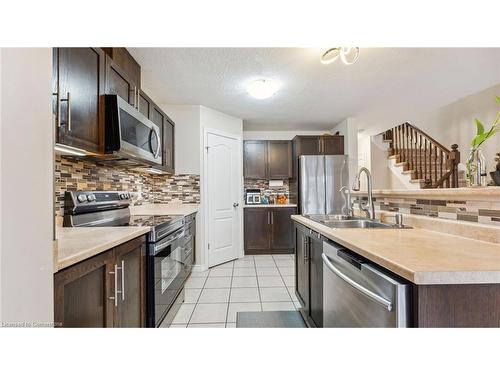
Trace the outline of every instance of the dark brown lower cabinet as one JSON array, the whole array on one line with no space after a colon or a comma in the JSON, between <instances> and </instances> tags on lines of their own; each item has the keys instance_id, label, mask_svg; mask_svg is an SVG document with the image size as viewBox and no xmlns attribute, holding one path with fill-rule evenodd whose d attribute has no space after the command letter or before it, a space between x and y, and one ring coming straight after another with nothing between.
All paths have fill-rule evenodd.
<instances>
[{"instance_id":1,"label":"dark brown lower cabinet","mask_svg":"<svg viewBox=\"0 0 500 375\"><path fill-rule=\"evenodd\" d=\"M296 213L296 207L248 208L244 208L244 244L245 254L280 254L293 253L294 243L293 224L290 216Z\"/></svg>"},{"instance_id":2,"label":"dark brown lower cabinet","mask_svg":"<svg viewBox=\"0 0 500 375\"><path fill-rule=\"evenodd\" d=\"M322 258L323 248L323 241L316 235L311 236L309 241L310 285L310 303L309 316L312 324L311 325L319 328L323 326L323 262Z\"/></svg>"},{"instance_id":3,"label":"dark brown lower cabinet","mask_svg":"<svg viewBox=\"0 0 500 375\"><path fill-rule=\"evenodd\" d=\"M413 321L415 327L442 328L454 327L459 328L500 327L500 284L459 284L455 285L415 285L413 288Z\"/></svg>"},{"instance_id":4,"label":"dark brown lower cabinet","mask_svg":"<svg viewBox=\"0 0 500 375\"><path fill-rule=\"evenodd\" d=\"M320 235L301 225L296 224L294 229L296 241L295 248L295 270L296 278L295 282L296 288L296 295L301 305L300 311L308 326L320 328L323 327L323 263L322 259L323 245L323 241Z\"/></svg>"},{"instance_id":5,"label":"dark brown lower cabinet","mask_svg":"<svg viewBox=\"0 0 500 375\"><path fill-rule=\"evenodd\" d=\"M304 227L296 225L295 228L295 283L296 295L302 307L303 312L308 316L310 307L309 302L310 301L309 294L310 287L309 278L309 268L308 251L309 241L308 230Z\"/></svg>"},{"instance_id":6,"label":"dark brown lower cabinet","mask_svg":"<svg viewBox=\"0 0 500 375\"><path fill-rule=\"evenodd\" d=\"M124 244L57 272L54 276L54 319L57 327L143 327L145 323L145 258L146 254L145 237L141 236Z\"/></svg>"}]
</instances>

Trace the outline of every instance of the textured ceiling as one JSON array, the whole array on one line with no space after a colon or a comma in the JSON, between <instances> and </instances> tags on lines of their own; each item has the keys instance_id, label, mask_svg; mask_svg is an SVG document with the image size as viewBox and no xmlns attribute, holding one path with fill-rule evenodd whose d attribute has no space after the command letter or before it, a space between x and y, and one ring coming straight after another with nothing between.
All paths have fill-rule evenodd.
<instances>
[{"instance_id":1,"label":"textured ceiling","mask_svg":"<svg viewBox=\"0 0 500 375\"><path fill-rule=\"evenodd\" d=\"M434 48L361 48L359 60L355 65L347 66L338 61L329 65L322 65L319 61L322 50L310 48L129 48L130 52L142 66L143 86L159 103L203 105L243 119L245 130L319 130L326 129L348 117L368 117L375 113L384 113L407 106L416 112L433 109L496 84L500 83L500 49ZM271 99L257 100L246 94L245 86L247 82L262 77L278 79L283 86Z\"/></svg>"}]
</instances>

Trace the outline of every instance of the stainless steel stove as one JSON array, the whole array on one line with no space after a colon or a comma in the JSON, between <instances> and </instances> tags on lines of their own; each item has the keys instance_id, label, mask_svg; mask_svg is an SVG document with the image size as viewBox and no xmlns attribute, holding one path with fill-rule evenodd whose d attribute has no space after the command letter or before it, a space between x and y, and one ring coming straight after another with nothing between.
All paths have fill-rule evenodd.
<instances>
[{"instance_id":1,"label":"stainless steel stove","mask_svg":"<svg viewBox=\"0 0 500 375\"><path fill-rule=\"evenodd\" d=\"M184 284L191 271L194 256L191 238L187 233L190 222L181 215L130 215L131 196L127 191L102 191L98 192L86 191L72 191L65 194L64 217L63 225L70 227L83 227L148 226L151 230L147 236L147 327L158 327L167 315L172 316L172 307L175 301L181 299L184 288Z\"/></svg>"}]
</instances>

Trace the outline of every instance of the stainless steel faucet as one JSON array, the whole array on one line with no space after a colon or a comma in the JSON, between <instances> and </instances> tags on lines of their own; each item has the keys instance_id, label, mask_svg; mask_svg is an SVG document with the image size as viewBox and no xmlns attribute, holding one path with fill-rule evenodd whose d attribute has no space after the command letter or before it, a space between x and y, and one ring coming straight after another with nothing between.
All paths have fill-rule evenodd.
<instances>
[{"instance_id":1,"label":"stainless steel faucet","mask_svg":"<svg viewBox=\"0 0 500 375\"><path fill-rule=\"evenodd\" d=\"M360 191L360 176L362 172L365 172L367 178L368 200L366 204L360 201L359 205L360 209L366 213L367 218L374 220L375 218L375 212L373 200L372 189L372 179L370 171L365 167L361 167L355 177L352 188L353 191Z\"/></svg>"}]
</instances>

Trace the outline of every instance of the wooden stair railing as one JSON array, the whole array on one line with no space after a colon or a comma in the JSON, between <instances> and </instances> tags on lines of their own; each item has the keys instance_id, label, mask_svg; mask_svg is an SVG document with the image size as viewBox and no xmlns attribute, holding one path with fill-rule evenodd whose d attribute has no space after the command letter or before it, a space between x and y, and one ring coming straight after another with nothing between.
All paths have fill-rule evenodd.
<instances>
[{"instance_id":1,"label":"wooden stair railing","mask_svg":"<svg viewBox=\"0 0 500 375\"><path fill-rule=\"evenodd\" d=\"M430 136L415 126L407 122L390 129L383 133L383 140L390 143L389 156L396 156L396 163L403 163L403 171L413 170L413 178L422 181L421 188L455 188L459 186L458 179L458 165L460 162L460 153L456 144L451 145L451 150L449 150Z\"/></svg>"}]
</instances>

